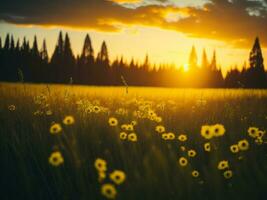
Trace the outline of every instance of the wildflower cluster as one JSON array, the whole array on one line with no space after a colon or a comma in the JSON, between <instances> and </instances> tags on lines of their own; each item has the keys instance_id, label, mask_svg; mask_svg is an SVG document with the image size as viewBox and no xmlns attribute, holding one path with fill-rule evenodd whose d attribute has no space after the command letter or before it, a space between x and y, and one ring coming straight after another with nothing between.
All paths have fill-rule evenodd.
<instances>
[{"instance_id":1,"label":"wildflower cluster","mask_svg":"<svg viewBox=\"0 0 267 200\"><path fill-rule=\"evenodd\" d=\"M101 194L105 197L109 199L115 199L117 195L117 190L115 185L120 185L126 180L126 176L124 172L120 170L115 170L110 173L107 176L107 170L108 170L106 161L100 158L97 158L95 161L94 165L98 173L98 180L101 184L102 182L101 189ZM108 177L109 179L104 183L103 183L107 178Z\"/></svg>"},{"instance_id":2,"label":"wildflower cluster","mask_svg":"<svg viewBox=\"0 0 267 200\"><path fill-rule=\"evenodd\" d=\"M233 172L234 171L230 170L229 161L225 160L223 160L219 162L217 167L219 171L220 170L223 171L223 175L225 179L229 179L233 176Z\"/></svg>"},{"instance_id":3,"label":"wildflower cluster","mask_svg":"<svg viewBox=\"0 0 267 200\"><path fill-rule=\"evenodd\" d=\"M260 128L254 127L249 127L248 131L247 131L250 137L254 139L255 143L261 145L263 143L263 139L265 135L265 131L258 129Z\"/></svg>"},{"instance_id":4,"label":"wildflower cluster","mask_svg":"<svg viewBox=\"0 0 267 200\"><path fill-rule=\"evenodd\" d=\"M138 108L137 110L133 112L133 116L139 118L144 119L148 119L152 121L156 121L154 122L158 123L162 122L162 118L159 116L157 114L152 108L153 103L150 101L142 101L138 102Z\"/></svg>"},{"instance_id":5,"label":"wildflower cluster","mask_svg":"<svg viewBox=\"0 0 267 200\"><path fill-rule=\"evenodd\" d=\"M50 107L50 104L48 102L48 97L46 95L42 94L39 95L34 97L34 103L37 107L37 110L32 113L36 116L48 115L46 116L49 116L53 114L53 113Z\"/></svg>"},{"instance_id":6,"label":"wildflower cluster","mask_svg":"<svg viewBox=\"0 0 267 200\"><path fill-rule=\"evenodd\" d=\"M131 142L136 142L138 139L137 134L135 132L134 128L137 124L137 121L136 120L132 120L134 121L130 121L132 122L128 124L124 124L120 125L121 132L119 134L119 138L122 140L127 140ZM117 118L111 118L108 120L114 120Z\"/></svg>"},{"instance_id":7,"label":"wildflower cluster","mask_svg":"<svg viewBox=\"0 0 267 200\"><path fill-rule=\"evenodd\" d=\"M107 107L101 106L99 101L96 100L91 102L92 101L86 100L78 100L77 102L76 100L77 109L82 113L88 114L92 113L96 114L103 113L108 113L109 111L109 109Z\"/></svg>"},{"instance_id":8,"label":"wildflower cluster","mask_svg":"<svg viewBox=\"0 0 267 200\"><path fill-rule=\"evenodd\" d=\"M213 138L214 137L219 137L224 135L225 133L225 129L223 125L221 124L217 124L213 125L203 125L201 128L201 136L208 140L209 139Z\"/></svg>"}]
</instances>

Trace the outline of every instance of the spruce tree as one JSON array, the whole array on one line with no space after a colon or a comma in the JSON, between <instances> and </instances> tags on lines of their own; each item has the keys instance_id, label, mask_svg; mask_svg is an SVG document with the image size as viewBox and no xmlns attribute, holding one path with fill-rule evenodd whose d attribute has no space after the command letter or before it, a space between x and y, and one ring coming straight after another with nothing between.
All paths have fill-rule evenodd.
<instances>
[{"instance_id":1,"label":"spruce tree","mask_svg":"<svg viewBox=\"0 0 267 200\"><path fill-rule=\"evenodd\" d=\"M62 73L66 75L65 76L63 80L64 82L69 80L71 77L73 78L74 67L75 63L75 58L72 51L71 46L70 40L68 35L67 32L65 36L64 47L64 58L62 68Z\"/></svg>"},{"instance_id":2,"label":"spruce tree","mask_svg":"<svg viewBox=\"0 0 267 200\"><path fill-rule=\"evenodd\" d=\"M87 63L91 63L94 59L94 51L92 46L91 41L89 34L87 34L85 38L85 39L82 52L81 57L82 63L87 64Z\"/></svg>"},{"instance_id":3,"label":"spruce tree","mask_svg":"<svg viewBox=\"0 0 267 200\"><path fill-rule=\"evenodd\" d=\"M9 33L6 35L4 47L5 50L9 50L10 46L10 37Z\"/></svg>"},{"instance_id":4,"label":"spruce tree","mask_svg":"<svg viewBox=\"0 0 267 200\"><path fill-rule=\"evenodd\" d=\"M36 34L34 37L33 45L31 51L33 56L38 57L39 55L38 44Z\"/></svg>"},{"instance_id":5,"label":"spruce tree","mask_svg":"<svg viewBox=\"0 0 267 200\"><path fill-rule=\"evenodd\" d=\"M202 58L202 62L201 67L204 69L206 69L208 66L209 65L207 56L206 51L207 50L203 49Z\"/></svg>"},{"instance_id":6,"label":"spruce tree","mask_svg":"<svg viewBox=\"0 0 267 200\"><path fill-rule=\"evenodd\" d=\"M13 35L11 35L10 49L11 51L15 50L15 43Z\"/></svg>"},{"instance_id":7,"label":"spruce tree","mask_svg":"<svg viewBox=\"0 0 267 200\"><path fill-rule=\"evenodd\" d=\"M108 52L106 43L107 42L103 41L101 47L101 49L98 55L98 59L103 62L109 62Z\"/></svg>"},{"instance_id":8,"label":"spruce tree","mask_svg":"<svg viewBox=\"0 0 267 200\"><path fill-rule=\"evenodd\" d=\"M262 52L260 44L259 39L260 38L256 37L253 47L250 53L249 61L250 63L250 67L255 68L264 69L263 59Z\"/></svg>"},{"instance_id":9,"label":"spruce tree","mask_svg":"<svg viewBox=\"0 0 267 200\"><path fill-rule=\"evenodd\" d=\"M40 52L41 59L46 63L48 63L48 54L46 45L46 41L44 38L42 48Z\"/></svg>"},{"instance_id":10,"label":"spruce tree","mask_svg":"<svg viewBox=\"0 0 267 200\"><path fill-rule=\"evenodd\" d=\"M256 37L254 44L250 53L249 58L250 67L247 72L245 84L246 84L246 87L253 88L263 88L267 87L267 83L266 76L264 68L264 62L262 54L262 52L259 39L260 38Z\"/></svg>"},{"instance_id":11,"label":"spruce tree","mask_svg":"<svg viewBox=\"0 0 267 200\"><path fill-rule=\"evenodd\" d=\"M217 61L216 54L216 50L214 50L213 53L212 60L210 65L210 69L213 71L216 71L217 67Z\"/></svg>"},{"instance_id":12,"label":"spruce tree","mask_svg":"<svg viewBox=\"0 0 267 200\"><path fill-rule=\"evenodd\" d=\"M190 68L193 69L195 69L197 66L197 55L196 50L194 46L192 46L191 53L190 54L188 63Z\"/></svg>"}]
</instances>

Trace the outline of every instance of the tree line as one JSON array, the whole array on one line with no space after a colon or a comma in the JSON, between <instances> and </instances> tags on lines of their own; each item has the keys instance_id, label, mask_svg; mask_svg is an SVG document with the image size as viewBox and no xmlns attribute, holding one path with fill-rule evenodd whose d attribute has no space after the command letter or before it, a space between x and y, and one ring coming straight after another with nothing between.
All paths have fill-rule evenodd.
<instances>
[{"instance_id":1,"label":"tree line","mask_svg":"<svg viewBox=\"0 0 267 200\"><path fill-rule=\"evenodd\" d=\"M36 35L31 46L28 40L24 37L21 43L19 39L15 42L13 35L7 34L3 45L0 37L0 81L11 82L23 81L33 83L68 83L71 79L74 84L93 85L110 85L117 86L124 85L126 81L129 86L151 86L174 87L191 87L228 88L267 88L267 74L264 69L263 57L260 45L259 38L256 39L249 56L249 66L244 68L240 71L236 68L228 71L226 77L223 77L221 70L217 65L215 50L209 63L205 49L203 50L201 66L198 66L197 55L194 45L189 56L189 72L185 72L183 68L177 68L173 65L165 64L156 65L151 63L147 55L142 63L133 59L127 63L123 57L117 58L111 62L108 51L107 44L103 40L100 51L96 54L94 51L91 40L88 33L85 38L81 54L76 56L73 54L70 39L67 32L63 38L63 34L60 30L57 43L51 58L49 58L45 38L40 49L39 48Z\"/></svg>"}]
</instances>

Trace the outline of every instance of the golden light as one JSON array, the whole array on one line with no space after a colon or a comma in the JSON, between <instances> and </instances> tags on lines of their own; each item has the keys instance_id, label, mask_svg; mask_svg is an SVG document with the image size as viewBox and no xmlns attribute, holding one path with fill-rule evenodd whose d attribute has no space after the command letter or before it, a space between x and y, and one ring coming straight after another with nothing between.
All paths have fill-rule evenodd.
<instances>
[{"instance_id":1,"label":"golden light","mask_svg":"<svg viewBox=\"0 0 267 200\"><path fill-rule=\"evenodd\" d=\"M183 68L184 72L188 72L189 70L189 63L188 65L187 63L183 65Z\"/></svg>"}]
</instances>

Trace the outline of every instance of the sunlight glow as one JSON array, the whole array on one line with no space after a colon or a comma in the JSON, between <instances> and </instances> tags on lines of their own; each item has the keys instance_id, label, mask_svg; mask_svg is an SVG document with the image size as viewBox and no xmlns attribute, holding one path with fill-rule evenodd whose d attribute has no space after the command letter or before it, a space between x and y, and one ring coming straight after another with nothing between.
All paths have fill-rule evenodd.
<instances>
[{"instance_id":1,"label":"sunlight glow","mask_svg":"<svg viewBox=\"0 0 267 200\"><path fill-rule=\"evenodd\" d=\"M183 65L183 68L184 72L188 72L189 70L189 64L187 63Z\"/></svg>"}]
</instances>

